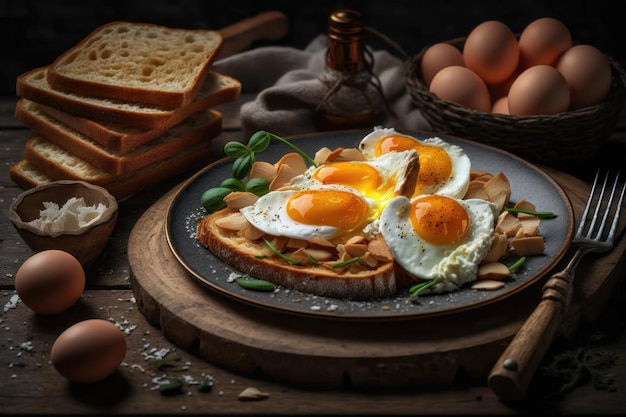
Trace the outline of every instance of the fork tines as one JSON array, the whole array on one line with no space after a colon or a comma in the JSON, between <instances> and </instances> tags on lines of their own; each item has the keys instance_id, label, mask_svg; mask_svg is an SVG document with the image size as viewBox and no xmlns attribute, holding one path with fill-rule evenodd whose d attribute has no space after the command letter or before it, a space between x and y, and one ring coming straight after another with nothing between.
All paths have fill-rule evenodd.
<instances>
[{"instance_id":1,"label":"fork tines","mask_svg":"<svg viewBox=\"0 0 626 417\"><path fill-rule=\"evenodd\" d=\"M604 241L612 243L615 237L626 187L626 182L619 185L621 171L615 174L614 179L610 179L610 172L608 171L602 176L599 169L595 176L587 203L583 213L581 221L576 234L576 238L582 238L600 241ZM612 221L610 229L605 228L607 221ZM600 221L599 225L595 224Z\"/></svg>"}]
</instances>

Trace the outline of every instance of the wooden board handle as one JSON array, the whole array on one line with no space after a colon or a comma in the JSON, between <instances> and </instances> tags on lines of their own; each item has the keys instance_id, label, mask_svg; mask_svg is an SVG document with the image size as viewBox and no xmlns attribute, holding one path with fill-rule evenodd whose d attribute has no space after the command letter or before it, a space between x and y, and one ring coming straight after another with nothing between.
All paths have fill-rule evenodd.
<instances>
[{"instance_id":1,"label":"wooden board handle","mask_svg":"<svg viewBox=\"0 0 626 417\"><path fill-rule=\"evenodd\" d=\"M501 400L509 402L521 401L525 396L531 380L534 374L542 360L567 312L572 295L572 275L566 270L553 275L545 284L542 290L542 297L538 305L522 326L494 366L488 378L488 385Z\"/></svg>"},{"instance_id":2,"label":"wooden board handle","mask_svg":"<svg viewBox=\"0 0 626 417\"><path fill-rule=\"evenodd\" d=\"M224 38L224 43L221 51L216 59L218 60L235 54L246 49L254 42L260 40L271 40L275 41L281 39L287 34L289 27L289 22L288 18L284 13L277 11L267 11L259 14L251 18L245 19L220 30Z\"/></svg>"}]
</instances>

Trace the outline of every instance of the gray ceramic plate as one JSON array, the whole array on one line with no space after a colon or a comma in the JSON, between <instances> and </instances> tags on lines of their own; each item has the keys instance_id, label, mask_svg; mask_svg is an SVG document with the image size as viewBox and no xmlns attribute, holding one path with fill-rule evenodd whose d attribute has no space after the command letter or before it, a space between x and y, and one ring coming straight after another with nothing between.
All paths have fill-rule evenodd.
<instances>
[{"instance_id":1,"label":"gray ceramic plate","mask_svg":"<svg viewBox=\"0 0 626 417\"><path fill-rule=\"evenodd\" d=\"M483 306L503 299L526 288L549 272L564 255L573 235L574 219L571 203L563 190L553 179L527 162L507 152L474 142L439 134L444 141L461 146L471 159L472 168L494 173L503 172L511 183L511 200L516 201L523 198L534 203L539 211L551 211L557 214L556 218L542 220L539 230L545 241L545 255L528 258L523 267L501 290L483 291L466 288L447 294L421 295L416 303L409 301L406 293L375 301L352 301L320 297L279 287L275 292L262 292L244 289L229 279L232 274L242 275L239 271L222 262L195 240L195 229L198 219L207 214L200 204L200 197L205 190L217 186L222 180L231 176L232 159L226 158L209 165L186 181L175 196L167 213L166 228L167 241L175 256L190 275L220 296L227 296L244 303L285 313L335 319L352 319L357 320L412 319L454 313ZM290 138L296 145L312 156L323 145L333 149L337 147L355 147L367 131L344 131L339 132L304 135ZM291 148L273 140L267 150L258 155L258 159L274 163ZM431 138L433 134L421 132L406 132L420 139Z\"/></svg>"}]
</instances>

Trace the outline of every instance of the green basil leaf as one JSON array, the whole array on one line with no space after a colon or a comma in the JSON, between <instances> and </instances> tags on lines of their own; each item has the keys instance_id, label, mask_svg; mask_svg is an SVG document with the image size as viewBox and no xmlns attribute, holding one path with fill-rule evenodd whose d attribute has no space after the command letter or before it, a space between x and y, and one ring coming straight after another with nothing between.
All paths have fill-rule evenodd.
<instances>
[{"instance_id":1,"label":"green basil leaf","mask_svg":"<svg viewBox=\"0 0 626 417\"><path fill-rule=\"evenodd\" d=\"M249 173L255 160L254 156L251 154L246 154L236 159L233 164L232 169L232 176L237 179L242 179L246 177Z\"/></svg>"},{"instance_id":2,"label":"green basil leaf","mask_svg":"<svg viewBox=\"0 0 626 417\"><path fill-rule=\"evenodd\" d=\"M266 195L269 191L269 182L262 178L251 178L245 185L245 190L259 196Z\"/></svg>"},{"instance_id":3,"label":"green basil leaf","mask_svg":"<svg viewBox=\"0 0 626 417\"><path fill-rule=\"evenodd\" d=\"M217 187L206 190L202 195L200 200L202 207L211 212L216 211L225 207L226 207L226 203L224 201L224 197L232 192L233 190L229 188L221 187Z\"/></svg>"},{"instance_id":4,"label":"green basil leaf","mask_svg":"<svg viewBox=\"0 0 626 417\"><path fill-rule=\"evenodd\" d=\"M248 143L248 147L254 152L261 152L265 150L269 145L271 138L267 132L263 131L258 131L250 137Z\"/></svg>"},{"instance_id":5,"label":"green basil leaf","mask_svg":"<svg viewBox=\"0 0 626 417\"><path fill-rule=\"evenodd\" d=\"M227 178L220 183L219 187L224 188L228 188L234 191L244 191L245 189L245 185L240 179L234 178Z\"/></svg>"},{"instance_id":6,"label":"green basil leaf","mask_svg":"<svg viewBox=\"0 0 626 417\"><path fill-rule=\"evenodd\" d=\"M249 153L250 151L247 146L239 142L235 141L232 141L225 144L224 148L224 152L228 157L236 158L244 155Z\"/></svg>"}]
</instances>

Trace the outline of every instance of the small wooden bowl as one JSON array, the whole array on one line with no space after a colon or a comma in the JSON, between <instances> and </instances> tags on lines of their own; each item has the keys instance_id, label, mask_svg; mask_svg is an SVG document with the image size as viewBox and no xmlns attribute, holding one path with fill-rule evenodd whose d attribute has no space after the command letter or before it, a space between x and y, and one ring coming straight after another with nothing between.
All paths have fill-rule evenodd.
<instances>
[{"instance_id":1,"label":"small wooden bowl","mask_svg":"<svg viewBox=\"0 0 626 417\"><path fill-rule=\"evenodd\" d=\"M117 200L104 188L83 181L61 180L34 187L22 193L11 205L9 215L11 221L21 237L32 250L36 252L51 249L56 249L66 251L78 259L81 264L86 265L93 261L103 250L108 242L116 223L118 212ZM41 212L44 208L44 202L56 203L61 208L72 197L83 198L87 207L103 203L107 208L95 222L75 230L51 234L43 231L28 222L41 217Z\"/></svg>"}]
</instances>

